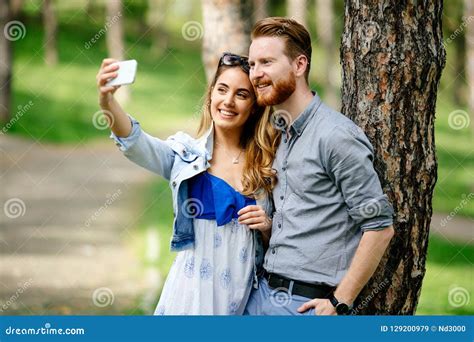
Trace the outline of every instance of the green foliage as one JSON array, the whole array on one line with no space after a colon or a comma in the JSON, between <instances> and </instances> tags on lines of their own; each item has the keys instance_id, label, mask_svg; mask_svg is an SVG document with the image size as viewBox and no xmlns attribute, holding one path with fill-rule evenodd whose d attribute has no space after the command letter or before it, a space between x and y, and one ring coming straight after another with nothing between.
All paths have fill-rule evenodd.
<instances>
[{"instance_id":1,"label":"green foliage","mask_svg":"<svg viewBox=\"0 0 474 342\"><path fill-rule=\"evenodd\" d=\"M474 307L473 298L470 298L474 292L472 264L474 259L474 246L467 243L465 244L453 243L447 240L435 237L431 237L429 242L427 258L426 273L423 283L421 294L417 311L417 315L431 315L435 314L460 315L474 315Z\"/></svg>"}]
</instances>

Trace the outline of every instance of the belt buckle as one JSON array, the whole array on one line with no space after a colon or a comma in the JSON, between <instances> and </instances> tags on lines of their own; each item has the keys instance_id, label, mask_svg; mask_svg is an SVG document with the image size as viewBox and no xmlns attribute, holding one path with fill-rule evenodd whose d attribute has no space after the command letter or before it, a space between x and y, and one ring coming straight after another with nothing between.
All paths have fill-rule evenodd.
<instances>
[{"instance_id":1,"label":"belt buckle","mask_svg":"<svg viewBox=\"0 0 474 342\"><path fill-rule=\"evenodd\" d=\"M278 288L283 288L287 289L284 285L285 280L283 278L277 277L272 277L272 274L269 274L268 283L271 287L275 289ZM273 284L271 284L272 278L273 280Z\"/></svg>"}]
</instances>

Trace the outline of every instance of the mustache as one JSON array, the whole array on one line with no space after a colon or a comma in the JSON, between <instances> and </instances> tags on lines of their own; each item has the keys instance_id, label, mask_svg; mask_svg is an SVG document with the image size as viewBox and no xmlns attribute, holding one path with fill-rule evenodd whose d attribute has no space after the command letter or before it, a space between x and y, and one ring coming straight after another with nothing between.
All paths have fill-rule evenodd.
<instances>
[{"instance_id":1,"label":"mustache","mask_svg":"<svg viewBox=\"0 0 474 342\"><path fill-rule=\"evenodd\" d=\"M254 86L258 86L262 84L273 84L273 82L269 79L258 79L260 80L255 80L253 83Z\"/></svg>"}]
</instances>

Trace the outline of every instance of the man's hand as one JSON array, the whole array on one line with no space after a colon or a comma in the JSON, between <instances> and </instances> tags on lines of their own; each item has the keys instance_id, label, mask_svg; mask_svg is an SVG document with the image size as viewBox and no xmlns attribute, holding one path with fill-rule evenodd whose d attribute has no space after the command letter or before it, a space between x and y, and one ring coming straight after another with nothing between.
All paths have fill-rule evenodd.
<instances>
[{"instance_id":1,"label":"man's hand","mask_svg":"<svg viewBox=\"0 0 474 342\"><path fill-rule=\"evenodd\" d=\"M307 302L300 306L297 310L298 312L302 313L310 309L310 308L314 308L315 310L315 315L337 315L336 310L332 304L331 303L329 299L323 299L317 298Z\"/></svg>"}]
</instances>

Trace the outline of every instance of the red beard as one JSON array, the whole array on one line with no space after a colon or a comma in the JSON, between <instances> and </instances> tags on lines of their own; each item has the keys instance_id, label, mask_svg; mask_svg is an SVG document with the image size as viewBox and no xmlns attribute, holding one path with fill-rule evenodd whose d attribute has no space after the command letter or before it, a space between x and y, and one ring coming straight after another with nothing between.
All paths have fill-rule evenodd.
<instances>
[{"instance_id":1,"label":"red beard","mask_svg":"<svg viewBox=\"0 0 474 342\"><path fill-rule=\"evenodd\" d=\"M271 106L280 104L287 100L291 96L295 90L296 86L296 78L294 73L290 72L287 78L281 78L277 81L271 84L272 88L270 92L263 94L259 94L255 87L255 91L257 96L257 101L258 105L263 106ZM256 85L267 82L259 81Z\"/></svg>"}]
</instances>

